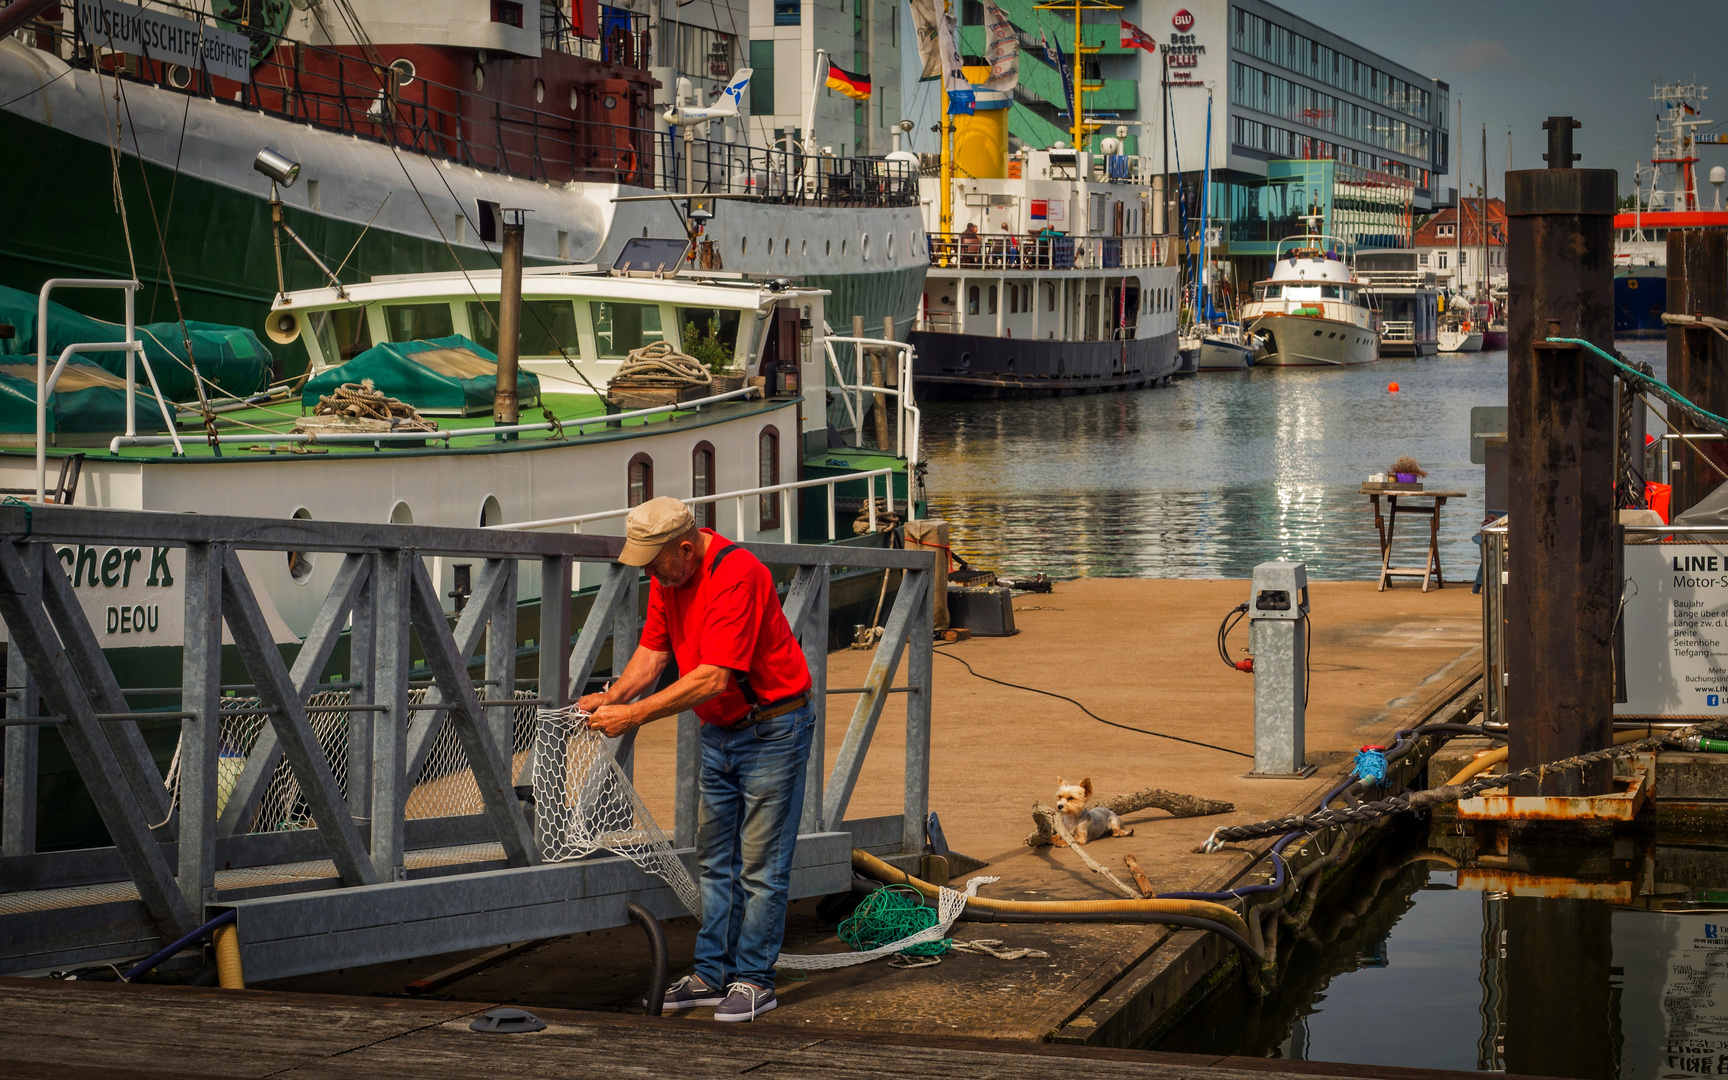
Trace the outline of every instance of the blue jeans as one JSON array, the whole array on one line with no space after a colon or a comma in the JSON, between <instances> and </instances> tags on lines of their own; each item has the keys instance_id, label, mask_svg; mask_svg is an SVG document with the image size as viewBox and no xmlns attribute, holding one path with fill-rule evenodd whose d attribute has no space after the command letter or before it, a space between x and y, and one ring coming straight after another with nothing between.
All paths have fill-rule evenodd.
<instances>
[{"instance_id":1,"label":"blue jeans","mask_svg":"<svg viewBox=\"0 0 1728 1080\"><path fill-rule=\"evenodd\" d=\"M737 732L703 723L697 842L700 890L704 920L695 945L695 972L708 987L719 988L738 980L765 988L774 987L773 968L783 940L790 873L804 796L807 762L811 749L815 715L813 704Z\"/></svg>"}]
</instances>

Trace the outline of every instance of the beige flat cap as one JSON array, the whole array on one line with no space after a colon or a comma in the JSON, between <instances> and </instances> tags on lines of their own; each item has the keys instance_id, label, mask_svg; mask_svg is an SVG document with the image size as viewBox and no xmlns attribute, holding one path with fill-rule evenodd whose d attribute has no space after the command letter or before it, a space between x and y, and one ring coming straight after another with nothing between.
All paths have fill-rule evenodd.
<instances>
[{"instance_id":1,"label":"beige flat cap","mask_svg":"<svg viewBox=\"0 0 1728 1080\"><path fill-rule=\"evenodd\" d=\"M676 498L662 496L652 499L637 506L630 511L626 520L626 542L617 560L624 565L642 567L652 561L667 542L695 527L694 515L686 505Z\"/></svg>"}]
</instances>

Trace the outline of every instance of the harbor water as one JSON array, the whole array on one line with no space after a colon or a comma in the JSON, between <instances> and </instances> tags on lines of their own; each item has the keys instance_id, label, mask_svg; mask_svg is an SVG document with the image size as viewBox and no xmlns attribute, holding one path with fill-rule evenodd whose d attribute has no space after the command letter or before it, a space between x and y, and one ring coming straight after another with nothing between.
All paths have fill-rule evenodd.
<instances>
[{"instance_id":1,"label":"harbor water","mask_svg":"<svg viewBox=\"0 0 1728 1080\"><path fill-rule=\"evenodd\" d=\"M930 514L951 521L954 550L973 564L1007 574L1047 573L1054 577L1247 577L1255 564L1271 559L1302 560L1315 578L1362 579L1376 576L1381 559L1371 508L1359 485L1405 454L1427 469L1426 487L1467 493L1447 504L1442 516L1442 565L1448 581L1472 581L1480 558L1472 537L1483 518L1483 468L1470 462L1469 416L1472 406L1506 404L1506 353L1501 351L1395 360L1344 368L1293 368L1201 373L1161 389L1031 400L929 403L924 412L924 445L930 461ZM1401 521L1395 553L1407 565L1418 561L1427 535L1426 519ZM1627 357L1665 368L1662 342L1620 342Z\"/></svg>"},{"instance_id":2,"label":"harbor water","mask_svg":"<svg viewBox=\"0 0 1728 1080\"><path fill-rule=\"evenodd\" d=\"M1718 847L1621 839L1593 850L1544 852L1550 874L1542 878L1472 865L1408 835L1397 850L1350 874L1284 959L1282 985L1262 1002L1253 999L1234 981L1147 1040L1147 1048L1164 1051L1617 1080L1691 1080L1722 1075L1728 1061L1728 894L1703 883L1723 884L1728 854ZM1681 886L1663 879L1693 878Z\"/></svg>"}]
</instances>

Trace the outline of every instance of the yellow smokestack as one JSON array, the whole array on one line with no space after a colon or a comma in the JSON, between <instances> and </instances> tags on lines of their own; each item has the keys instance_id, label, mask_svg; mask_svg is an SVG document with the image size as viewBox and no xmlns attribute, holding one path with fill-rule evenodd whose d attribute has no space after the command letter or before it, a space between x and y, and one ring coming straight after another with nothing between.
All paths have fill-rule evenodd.
<instances>
[{"instance_id":1,"label":"yellow smokestack","mask_svg":"<svg viewBox=\"0 0 1728 1080\"><path fill-rule=\"evenodd\" d=\"M955 165L958 174L980 179L1005 178L1007 173L1007 109L979 109L972 115L957 114L952 117L956 125L955 140ZM974 85L982 85L990 76L988 65L962 68L966 79Z\"/></svg>"}]
</instances>

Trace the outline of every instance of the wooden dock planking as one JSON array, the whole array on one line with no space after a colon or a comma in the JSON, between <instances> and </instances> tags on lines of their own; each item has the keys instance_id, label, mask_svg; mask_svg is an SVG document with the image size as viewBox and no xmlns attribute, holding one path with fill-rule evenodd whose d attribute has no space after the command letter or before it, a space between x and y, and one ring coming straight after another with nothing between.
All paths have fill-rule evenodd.
<instances>
[{"instance_id":1,"label":"wooden dock planking","mask_svg":"<svg viewBox=\"0 0 1728 1080\"><path fill-rule=\"evenodd\" d=\"M485 1004L0 978L0 1006L9 1020L0 1030L0 1074L19 1080L236 1080L280 1076L303 1080L455 1080L502 1077L678 1077L734 1075L871 1080L939 1075L1045 1080L1055 1072L1077 1072L1097 1080L1278 1080L1282 1077L1368 1077L1386 1080L1460 1080L1480 1074L1329 1063L1274 1061L945 1037L881 1034L855 1030L810 1032L669 1018L630 1017L559 1010L536 1010L548 1029L525 1035L483 1035L468 1030L469 1019L495 1006Z\"/></svg>"}]
</instances>

